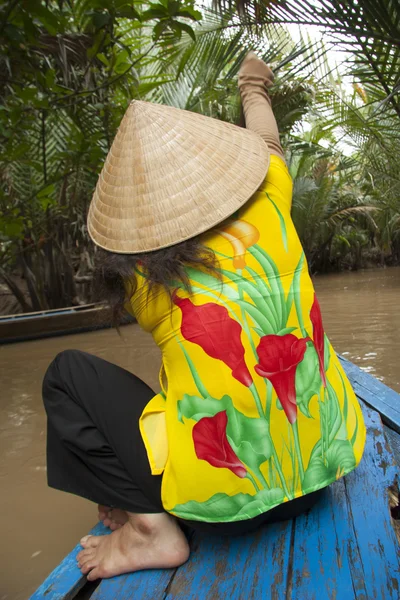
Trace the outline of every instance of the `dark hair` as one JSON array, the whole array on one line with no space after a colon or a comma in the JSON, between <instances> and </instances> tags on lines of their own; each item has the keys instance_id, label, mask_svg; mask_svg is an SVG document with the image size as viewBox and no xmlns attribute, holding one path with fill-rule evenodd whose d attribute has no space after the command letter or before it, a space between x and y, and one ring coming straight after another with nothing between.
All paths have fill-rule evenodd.
<instances>
[{"instance_id":1,"label":"dark hair","mask_svg":"<svg viewBox=\"0 0 400 600\"><path fill-rule=\"evenodd\" d=\"M97 248L95 259L94 284L94 294L96 299L107 302L111 306L113 324L118 326L124 311L124 305L133 296L136 286L135 268L139 268L146 273L146 277L149 283L149 292L155 286L162 286L171 297L175 285L171 282L181 282L187 291L191 293L190 281L185 268L189 266L202 268L217 274L217 260L213 251L201 244L198 237L195 237L169 247L151 252L136 254L120 254ZM131 284L132 295L128 297L125 285L128 280Z\"/></svg>"}]
</instances>

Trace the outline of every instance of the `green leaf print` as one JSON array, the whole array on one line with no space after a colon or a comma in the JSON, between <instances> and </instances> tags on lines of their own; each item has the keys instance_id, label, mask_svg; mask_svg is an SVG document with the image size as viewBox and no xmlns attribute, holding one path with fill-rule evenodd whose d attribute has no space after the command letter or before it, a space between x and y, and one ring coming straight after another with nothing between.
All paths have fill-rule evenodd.
<instances>
[{"instance_id":1,"label":"green leaf print","mask_svg":"<svg viewBox=\"0 0 400 600\"><path fill-rule=\"evenodd\" d=\"M218 295L223 295L235 302L236 302L238 298L238 294L235 288L234 288L226 282L222 282L218 277L212 275L191 267L186 267L185 270L190 280L195 282L214 292Z\"/></svg>"},{"instance_id":2,"label":"green leaf print","mask_svg":"<svg viewBox=\"0 0 400 600\"><path fill-rule=\"evenodd\" d=\"M269 490L261 490L254 496L254 500L247 505L243 507L239 510L238 515L246 514L251 518L251 514L262 514L267 509L269 509L283 502L284 496L282 489L278 488L273 488Z\"/></svg>"},{"instance_id":3,"label":"green leaf print","mask_svg":"<svg viewBox=\"0 0 400 600\"><path fill-rule=\"evenodd\" d=\"M175 505L169 512L190 520L193 516L197 519L202 518L208 521L221 521L221 517L226 516L232 517L234 515L249 502L252 500L252 495L240 493L233 496L229 496L224 493L218 493L203 502L191 500L185 503Z\"/></svg>"},{"instance_id":4,"label":"green leaf print","mask_svg":"<svg viewBox=\"0 0 400 600\"><path fill-rule=\"evenodd\" d=\"M338 397L336 392L332 385L327 381L327 392L325 395L325 404L328 408L327 412L328 418L328 446L336 439L347 440L347 431L340 406Z\"/></svg>"},{"instance_id":5,"label":"green leaf print","mask_svg":"<svg viewBox=\"0 0 400 600\"><path fill-rule=\"evenodd\" d=\"M283 336L289 334L298 329L297 327L286 327L277 332L277 335Z\"/></svg>"},{"instance_id":6,"label":"green leaf print","mask_svg":"<svg viewBox=\"0 0 400 600\"><path fill-rule=\"evenodd\" d=\"M245 300L237 300L237 304L244 309L263 332L263 336L269 333L274 333L276 329L260 311L252 304Z\"/></svg>"},{"instance_id":7,"label":"green leaf print","mask_svg":"<svg viewBox=\"0 0 400 600\"><path fill-rule=\"evenodd\" d=\"M200 394L205 397L208 397L209 395L202 381L192 360L190 356L186 350L183 344L178 340L177 341L181 349L184 354L196 386Z\"/></svg>"},{"instance_id":8,"label":"green leaf print","mask_svg":"<svg viewBox=\"0 0 400 600\"><path fill-rule=\"evenodd\" d=\"M330 364L331 352L331 348L329 340L326 334L324 336L324 367L325 373L328 369Z\"/></svg>"},{"instance_id":9,"label":"green leaf print","mask_svg":"<svg viewBox=\"0 0 400 600\"><path fill-rule=\"evenodd\" d=\"M256 453L264 456L266 461L271 456L272 448L269 436L269 429L268 424L264 418L254 418L248 417L239 411L231 403L231 407L227 407L228 419L227 436L234 447L239 453L242 442L248 442Z\"/></svg>"},{"instance_id":10,"label":"green leaf print","mask_svg":"<svg viewBox=\"0 0 400 600\"><path fill-rule=\"evenodd\" d=\"M227 434L228 440L229 440L234 451L242 462L249 467L258 475L260 467L271 455L272 451L271 445L268 439L265 440L264 448L264 452L260 453L256 452L252 444L248 441L242 441L239 446L235 445Z\"/></svg>"},{"instance_id":11,"label":"green leaf print","mask_svg":"<svg viewBox=\"0 0 400 600\"><path fill-rule=\"evenodd\" d=\"M254 303L258 309L270 323L270 329L264 333L273 333L277 332L278 328L276 313L273 304L270 299L270 296L265 297L260 293L254 285L247 281L243 279L238 285L251 299Z\"/></svg>"},{"instance_id":12,"label":"green leaf print","mask_svg":"<svg viewBox=\"0 0 400 600\"><path fill-rule=\"evenodd\" d=\"M347 390L343 377L342 373L338 366L336 366L336 370L340 377L344 396L343 411L343 417L345 422L347 421L348 411L348 399Z\"/></svg>"},{"instance_id":13,"label":"green leaf print","mask_svg":"<svg viewBox=\"0 0 400 600\"><path fill-rule=\"evenodd\" d=\"M302 252L298 263L294 272L292 282L286 300L286 312L287 318L289 318L292 307L294 296L295 291L299 291L300 280L301 274L303 270L303 266L305 257L304 252Z\"/></svg>"},{"instance_id":14,"label":"green leaf print","mask_svg":"<svg viewBox=\"0 0 400 600\"><path fill-rule=\"evenodd\" d=\"M264 294L260 292L256 284L243 278L240 273L232 273L223 269L218 269L219 272L234 283L235 283L237 287L248 295L262 315L267 319L270 324L268 330L264 332L265 334L272 333L277 333L278 327L276 312L272 301L270 292Z\"/></svg>"},{"instance_id":15,"label":"green leaf print","mask_svg":"<svg viewBox=\"0 0 400 600\"><path fill-rule=\"evenodd\" d=\"M326 453L324 461L321 455L315 454L312 457L306 471L302 486L304 490L311 489L318 487L325 483L327 484L337 479L355 468L356 462L352 446L349 441L341 440L334 440Z\"/></svg>"},{"instance_id":16,"label":"green leaf print","mask_svg":"<svg viewBox=\"0 0 400 600\"><path fill-rule=\"evenodd\" d=\"M177 403L178 407L178 415L179 421L183 423L183 417L197 421L204 417L211 417L220 411L225 410L231 401L230 396L224 396L219 400L209 396L204 398L196 396L185 394L182 399Z\"/></svg>"},{"instance_id":17,"label":"green leaf print","mask_svg":"<svg viewBox=\"0 0 400 600\"><path fill-rule=\"evenodd\" d=\"M271 289L266 278L265 280L264 276L258 273L253 269L247 265L245 268L249 274L253 276L253 282L257 287L262 295L266 297L270 296L271 292Z\"/></svg>"},{"instance_id":18,"label":"green leaf print","mask_svg":"<svg viewBox=\"0 0 400 600\"><path fill-rule=\"evenodd\" d=\"M296 388L297 404L302 413L306 416L310 418L309 405L311 398L320 391L322 384L319 368L318 356L313 345L307 343L307 347L303 361L300 362L296 370Z\"/></svg>"},{"instance_id":19,"label":"green leaf print","mask_svg":"<svg viewBox=\"0 0 400 600\"><path fill-rule=\"evenodd\" d=\"M271 288L271 297L277 316L278 324L281 328L286 326L287 320L284 292L280 278L280 273L275 263L269 255L257 243L252 247L248 248L248 252L257 260L264 271L268 279L268 282Z\"/></svg>"},{"instance_id":20,"label":"green leaf print","mask_svg":"<svg viewBox=\"0 0 400 600\"><path fill-rule=\"evenodd\" d=\"M307 332L305 328L301 304L301 293L300 284L301 276L303 272L304 264L304 251L301 256L297 267L294 274L292 284L288 296L286 303L286 308L288 312L291 308L292 300L294 300L295 307L300 329L303 337L307 337ZM290 307L289 304L289 299L290 301ZM289 317L289 312L287 314Z\"/></svg>"},{"instance_id":21,"label":"green leaf print","mask_svg":"<svg viewBox=\"0 0 400 600\"><path fill-rule=\"evenodd\" d=\"M263 331L263 330L259 329L261 328L256 327L252 327L253 331L255 331L260 338L264 336L265 335Z\"/></svg>"},{"instance_id":22,"label":"green leaf print","mask_svg":"<svg viewBox=\"0 0 400 600\"><path fill-rule=\"evenodd\" d=\"M357 438L358 430L358 420L357 413L354 409L356 422L355 428L350 442L351 443L353 447Z\"/></svg>"},{"instance_id":23,"label":"green leaf print","mask_svg":"<svg viewBox=\"0 0 400 600\"><path fill-rule=\"evenodd\" d=\"M211 417L223 410L227 410L228 423L226 432L229 443L242 462L259 473L259 466L271 457L272 451L268 424L265 419L248 417L235 408L230 397L226 394L220 400L210 397L202 398L185 394L178 404L178 414L181 421L183 417L197 421L204 417Z\"/></svg>"},{"instance_id":24,"label":"green leaf print","mask_svg":"<svg viewBox=\"0 0 400 600\"><path fill-rule=\"evenodd\" d=\"M275 203L270 197L268 193L266 193L267 196L269 200L273 205L278 215L280 221L280 225L281 231L284 247L286 252L288 252L288 241L285 220L277 205Z\"/></svg>"},{"instance_id":25,"label":"green leaf print","mask_svg":"<svg viewBox=\"0 0 400 600\"><path fill-rule=\"evenodd\" d=\"M170 510L170 512L186 519L196 518L197 519L201 518L210 522L219 522L223 521L225 516L226 521L230 521L239 514L250 518L267 511L283 501L283 491L279 488L275 488L270 490L261 490L253 496L249 494L240 493L232 496L222 493L218 493L203 502L192 500L182 504L178 504Z\"/></svg>"}]
</instances>

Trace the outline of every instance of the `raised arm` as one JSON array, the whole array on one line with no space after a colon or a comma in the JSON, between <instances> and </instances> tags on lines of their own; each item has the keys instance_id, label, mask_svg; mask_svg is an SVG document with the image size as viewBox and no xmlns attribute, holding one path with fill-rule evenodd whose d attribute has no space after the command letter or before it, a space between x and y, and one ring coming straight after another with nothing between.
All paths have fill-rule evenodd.
<instances>
[{"instance_id":1,"label":"raised arm","mask_svg":"<svg viewBox=\"0 0 400 600\"><path fill-rule=\"evenodd\" d=\"M271 106L271 101L267 90L272 86L274 78L273 72L262 60L257 57L255 53L250 52L243 62L239 72L239 78L238 82L246 124L246 128L253 130L261 136L267 144L271 154L275 154L284 160L284 155L280 142L278 128Z\"/></svg>"}]
</instances>

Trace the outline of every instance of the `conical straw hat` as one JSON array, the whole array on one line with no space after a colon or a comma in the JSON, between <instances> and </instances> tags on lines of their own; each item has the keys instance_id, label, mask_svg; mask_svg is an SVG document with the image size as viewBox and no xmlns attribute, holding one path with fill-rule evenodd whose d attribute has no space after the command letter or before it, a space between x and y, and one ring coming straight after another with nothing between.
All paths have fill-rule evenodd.
<instances>
[{"instance_id":1,"label":"conical straw hat","mask_svg":"<svg viewBox=\"0 0 400 600\"><path fill-rule=\"evenodd\" d=\"M269 165L269 154L265 142L256 134L248 130L188 111L141 101L133 101L125 114L104 165L90 206L88 218L88 231L95 244L107 250L119 253L140 253L167 247L195 236L213 227L231 215L253 195L264 179Z\"/></svg>"}]
</instances>

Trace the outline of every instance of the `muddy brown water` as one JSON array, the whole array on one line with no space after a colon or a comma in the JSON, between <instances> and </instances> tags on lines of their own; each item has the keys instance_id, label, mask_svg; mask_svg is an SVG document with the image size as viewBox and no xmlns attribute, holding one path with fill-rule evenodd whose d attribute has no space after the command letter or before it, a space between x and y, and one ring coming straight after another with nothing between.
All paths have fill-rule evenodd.
<instances>
[{"instance_id":1,"label":"muddy brown water","mask_svg":"<svg viewBox=\"0 0 400 600\"><path fill-rule=\"evenodd\" d=\"M122 328L122 338L113 330L108 330L8 345L0 347L0 481L1 485L0 504L1 541L0 548L0 600L26 600L48 574L96 522L96 506L87 501L46 487L45 437L45 416L41 400L41 382L48 364L59 351L69 348L75 348L94 353L134 372L145 380L153 389L158 390L159 353L150 336L141 331L136 324ZM400 268L393 268L317 277L315 283L323 313L325 328L336 350L385 383L400 392L400 371L398 367L400 328Z\"/></svg>"}]
</instances>

